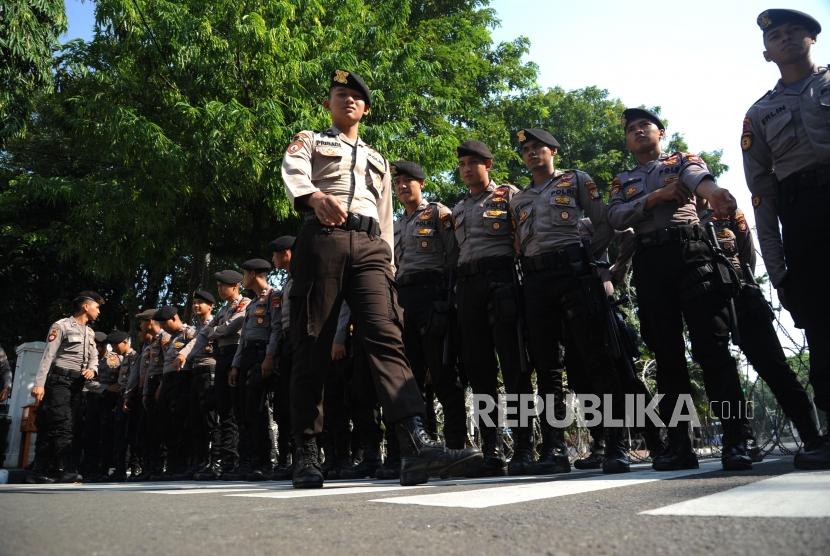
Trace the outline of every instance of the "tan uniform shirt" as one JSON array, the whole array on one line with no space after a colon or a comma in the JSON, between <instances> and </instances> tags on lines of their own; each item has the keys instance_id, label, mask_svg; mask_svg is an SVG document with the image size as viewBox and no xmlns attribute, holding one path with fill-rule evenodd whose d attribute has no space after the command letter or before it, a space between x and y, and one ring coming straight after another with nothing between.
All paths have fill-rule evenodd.
<instances>
[{"instance_id":1,"label":"tan uniform shirt","mask_svg":"<svg viewBox=\"0 0 830 556\"><path fill-rule=\"evenodd\" d=\"M44 387L49 370L53 364L58 367L72 371L76 370L80 372L87 369L97 373L98 363L98 356L94 337L96 333L87 325L81 325L73 316L56 321L52 326L48 335L47 342L35 380L35 386Z\"/></svg>"},{"instance_id":2,"label":"tan uniform shirt","mask_svg":"<svg viewBox=\"0 0 830 556\"><path fill-rule=\"evenodd\" d=\"M318 191L335 196L346 211L374 218L379 222L382 238L393 252L393 236L391 180L389 166L385 158L359 138L355 142L349 139L336 128L331 128L323 132L303 131L295 135L284 156L282 167L282 176L290 199L295 203L297 198L306 196Z\"/></svg>"},{"instance_id":3,"label":"tan uniform shirt","mask_svg":"<svg viewBox=\"0 0 830 556\"><path fill-rule=\"evenodd\" d=\"M395 223L395 248L394 252L398 278L410 273L428 271L443 272L455 266L458 255L458 250L453 229L452 214L449 208L440 203L431 203L423 200L413 213L408 215L404 213Z\"/></svg>"}]
</instances>

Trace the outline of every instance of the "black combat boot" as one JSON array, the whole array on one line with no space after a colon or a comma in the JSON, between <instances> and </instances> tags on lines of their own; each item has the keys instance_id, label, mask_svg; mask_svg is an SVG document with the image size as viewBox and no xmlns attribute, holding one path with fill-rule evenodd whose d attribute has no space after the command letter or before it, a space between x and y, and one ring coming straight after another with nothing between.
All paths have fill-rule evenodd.
<instances>
[{"instance_id":1,"label":"black combat boot","mask_svg":"<svg viewBox=\"0 0 830 556\"><path fill-rule=\"evenodd\" d=\"M513 455L508 465L508 475L514 476L529 475L533 473L535 469L534 452L532 441L533 430L528 427L516 428L515 441Z\"/></svg>"},{"instance_id":2,"label":"black combat boot","mask_svg":"<svg viewBox=\"0 0 830 556\"><path fill-rule=\"evenodd\" d=\"M36 458L31 470L27 471L24 481L27 484L50 484L55 482L55 480L48 471L47 466L41 462L40 458Z\"/></svg>"},{"instance_id":3,"label":"black combat boot","mask_svg":"<svg viewBox=\"0 0 830 556\"><path fill-rule=\"evenodd\" d=\"M218 480L222 475L222 465L219 460L215 460L198 470L193 475L193 479L197 481L205 481Z\"/></svg>"},{"instance_id":4,"label":"black combat boot","mask_svg":"<svg viewBox=\"0 0 830 556\"><path fill-rule=\"evenodd\" d=\"M668 445L663 453L653 458L652 466L655 471L669 471L689 469L697 469L699 466L696 454L692 449L691 440L689 436L688 426L684 424L680 426L668 428Z\"/></svg>"},{"instance_id":5,"label":"black combat boot","mask_svg":"<svg viewBox=\"0 0 830 556\"><path fill-rule=\"evenodd\" d=\"M601 468L605 458L605 442L603 438L592 438L592 442L590 454L587 457L578 459L574 461L574 468L582 470L597 469Z\"/></svg>"},{"instance_id":6,"label":"black combat boot","mask_svg":"<svg viewBox=\"0 0 830 556\"><path fill-rule=\"evenodd\" d=\"M315 438L312 436L297 439L294 455L294 466L292 478L293 488L322 488L324 480L319 459L319 452Z\"/></svg>"},{"instance_id":7,"label":"black combat boot","mask_svg":"<svg viewBox=\"0 0 830 556\"><path fill-rule=\"evenodd\" d=\"M502 440L498 430L493 427L481 428L483 460L480 466L471 470L467 476L470 477L490 477L503 476L507 475L507 463L503 451Z\"/></svg>"},{"instance_id":8,"label":"black combat boot","mask_svg":"<svg viewBox=\"0 0 830 556\"><path fill-rule=\"evenodd\" d=\"M387 451L385 461L376 471L375 478L385 480L396 479L400 479L400 470L401 466L400 457L400 451L397 436L391 430L386 434L387 442Z\"/></svg>"},{"instance_id":9,"label":"black combat boot","mask_svg":"<svg viewBox=\"0 0 830 556\"><path fill-rule=\"evenodd\" d=\"M571 471L571 467L568 456L568 450L564 440L564 435L562 429L557 429L551 428L547 430L543 429L543 435L542 452L533 472L535 474L544 474L567 473Z\"/></svg>"},{"instance_id":10,"label":"black combat boot","mask_svg":"<svg viewBox=\"0 0 830 556\"><path fill-rule=\"evenodd\" d=\"M744 431L748 429L748 425L730 421L724 424L724 433L723 435L724 443L721 455L722 468L727 471L735 471L750 470L752 467L752 461L747 446L747 436Z\"/></svg>"},{"instance_id":11,"label":"black combat boot","mask_svg":"<svg viewBox=\"0 0 830 556\"><path fill-rule=\"evenodd\" d=\"M805 438L805 443L801 451L796 454L794 460L794 464L797 469L810 470L823 470L830 469L830 438L824 436L808 441Z\"/></svg>"},{"instance_id":12,"label":"black combat boot","mask_svg":"<svg viewBox=\"0 0 830 556\"><path fill-rule=\"evenodd\" d=\"M426 483L430 476L450 476L467 473L473 468L481 464L483 458L480 450L472 448L460 450L447 449L444 445L433 440L425 429L421 416L411 416L396 424L396 428L401 454L401 467L400 484L405 486Z\"/></svg>"},{"instance_id":13,"label":"black combat boot","mask_svg":"<svg viewBox=\"0 0 830 556\"><path fill-rule=\"evenodd\" d=\"M362 479L375 477L378 470L382 464L380 457L379 450L375 447L367 447L363 452L363 456L359 463L347 469L341 469L340 479ZM400 465L398 461L398 470Z\"/></svg>"},{"instance_id":14,"label":"black combat boot","mask_svg":"<svg viewBox=\"0 0 830 556\"><path fill-rule=\"evenodd\" d=\"M243 481L253 470L252 464L250 460L246 458L242 458L236 467L226 470L222 473L221 480L226 481Z\"/></svg>"},{"instance_id":15,"label":"black combat boot","mask_svg":"<svg viewBox=\"0 0 830 556\"><path fill-rule=\"evenodd\" d=\"M603 473L610 474L630 472L630 460L628 454L628 448L625 439L625 433L626 429L619 427L605 427L605 456L602 465Z\"/></svg>"}]
</instances>

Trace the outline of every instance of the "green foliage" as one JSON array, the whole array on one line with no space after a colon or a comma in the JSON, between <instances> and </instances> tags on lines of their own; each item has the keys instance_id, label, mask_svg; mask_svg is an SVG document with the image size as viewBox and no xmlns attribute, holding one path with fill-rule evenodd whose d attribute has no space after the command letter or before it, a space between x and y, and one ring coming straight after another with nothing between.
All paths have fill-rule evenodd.
<instances>
[{"instance_id":1,"label":"green foliage","mask_svg":"<svg viewBox=\"0 0 830 556\"><path fill-rule=\"evenodd\" d=\"M52 88L52 51L58 46L58 37L66 30L67 24L63 0L0 0L0 149L8 138L19 136L25 131L26 121L30 113L32 96L39 92Z\"/></svg>"}]
</instances>

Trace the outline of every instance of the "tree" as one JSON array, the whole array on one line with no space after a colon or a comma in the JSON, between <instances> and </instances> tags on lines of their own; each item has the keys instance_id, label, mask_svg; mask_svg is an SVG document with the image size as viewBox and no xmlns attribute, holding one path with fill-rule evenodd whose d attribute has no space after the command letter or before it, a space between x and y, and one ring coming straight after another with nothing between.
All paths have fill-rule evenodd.
<instances>
[{"instance_id":1,"label":"tree","mask_svg":"<svg viewBox=\"0 0 830 556\"><path fill-rule=\"evenodd\" d=\"M31 108L33 96L52 87L52 54L58 43L58 37L66 30L67 24L63 0L0 0L0 149L8 138L18 136L24 132Z\"/></svg>"}]
</instances>

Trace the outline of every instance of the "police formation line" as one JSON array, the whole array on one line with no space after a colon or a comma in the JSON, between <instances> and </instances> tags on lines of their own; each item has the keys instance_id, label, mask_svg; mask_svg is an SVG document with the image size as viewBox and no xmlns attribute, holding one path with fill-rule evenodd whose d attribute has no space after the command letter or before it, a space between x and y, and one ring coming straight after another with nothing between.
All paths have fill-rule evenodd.
<instances>
[{"instance_id":1,"label":"police formation line","mask_svg":"<svg viewBox=\"0 0 830 556\"><path fill-rule=\"evenodd\" d=\"M469 191L452 209L422 195L428 173L414 161L390 162L359 137L359 124L372 105L371 90L357 73L337 69L331 76L325 107L331 115L331 129L298 132L284 154L282 175L289 198L304 220L296 238L284 236L271 243L271 260L253 259L215 275L221 306L215 314L213 293L201 290L194 294L195 325L184 323L173 306L140 312L141 351L132 350L127 333L115 331L105 336L90 329L104 301L94 291L79 294L73 315L52 325L33 394L40 401L33 481L72 481L81 477L115 480L136 479L292 479L296 488L321 487L325 478L395 477L408 486L435 476L486 476L559 473L571 470L564 431L541 419L541 439L530 424L511 428L512 457L506 462L503 432L494 424L477 423L478 448L468 436L465 389L496 398L500 379L507 394L533 394L554 395L556 416L564 413L563 368L571 391L612 396L648 392L633 370L639 347L614 302L614 291L632 263L642 338L656 356L660 414L668 414L692 390L685 356L684 323L713 408L745 406L730 337L769 386L804 443L794 462L802 469L826 469L830 463L828 443L813 420L810 398L788 365L772 323L773 314L753 276L755 257L749 227L730 192L720 187L699 155L660 151L666 128L658 115L640 108L625 109L622 133L638 165L614 177L607 205L590 174L554 166L560 144L549 131L532 127L518 131L515 141L532 180L525 190L492 181L493 154L485 143L470 139L457 147L458 173ZM815 245L830 244L830 224L822 212L830 203L830 71L811 62L810 49L821 29L818 22L800 11L767 10L758 17L767 59L778 65L782 80L749 109L740 139L763 258L779 297L808 338L815 405L830 412L830 308L822 287L826 257L811 257ZM642 431L656 471L697 468L687 423L659 429L650 424ZM572 464L616 474L630 470L625 428L592 427L592 454ZM727 470L751 469L753 436L746 415L732 411L716 415L723 427L722 465ZM281 289L270 288L267 277L273 265L290 276ZM405 210L393 224L393 188ZM440 427L432 410L435 397L443 410ZM617 257L607 259L613 241Z\"/></svg>"}]
</instances>

